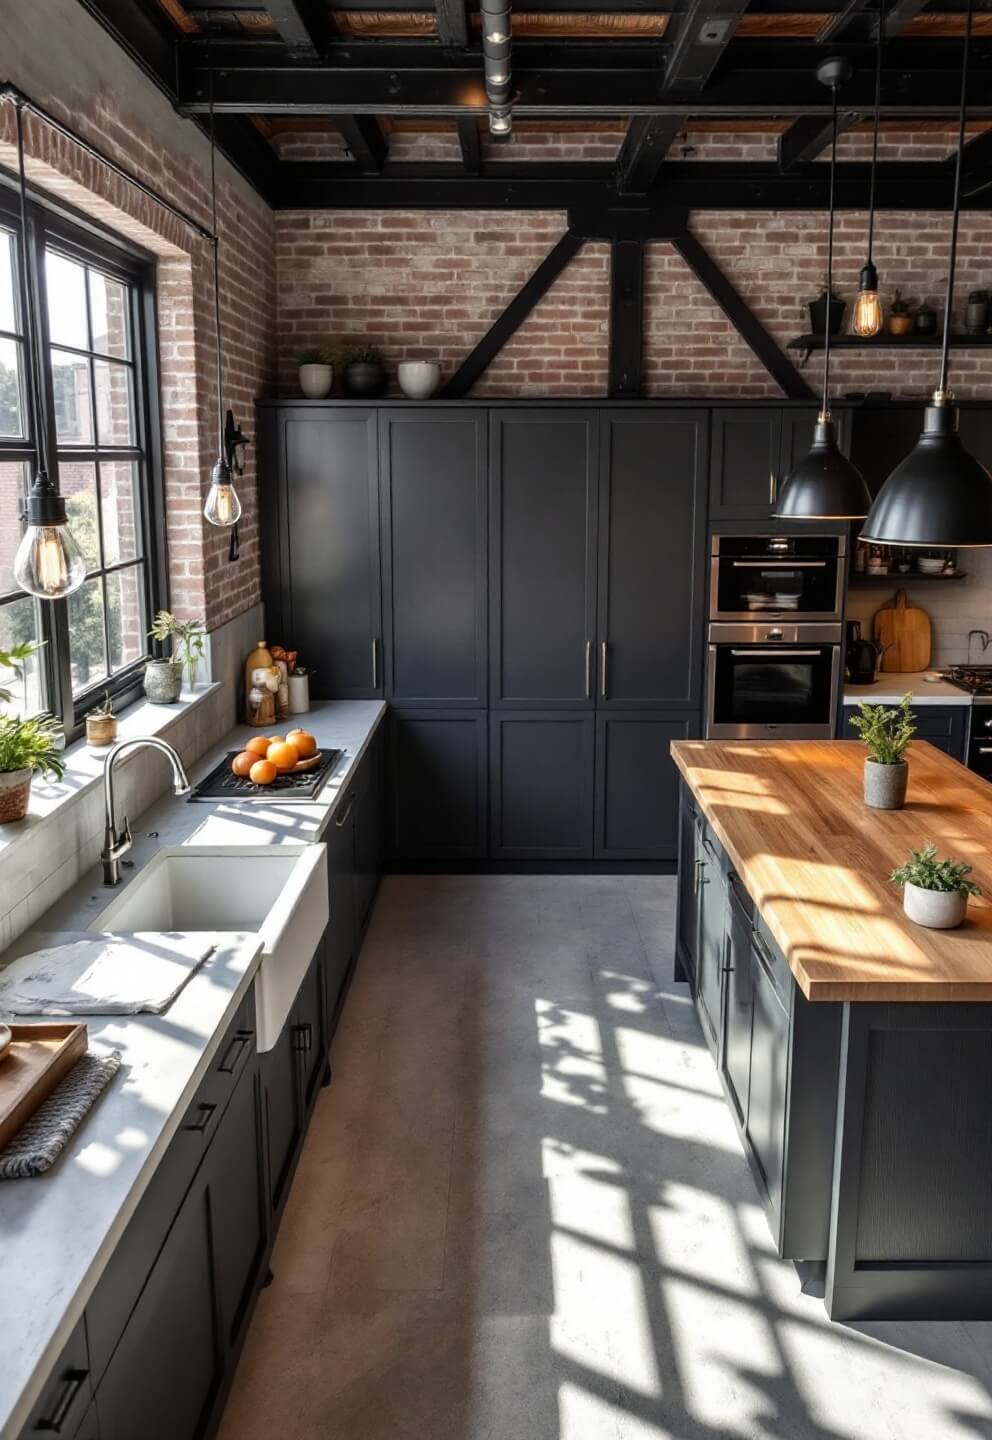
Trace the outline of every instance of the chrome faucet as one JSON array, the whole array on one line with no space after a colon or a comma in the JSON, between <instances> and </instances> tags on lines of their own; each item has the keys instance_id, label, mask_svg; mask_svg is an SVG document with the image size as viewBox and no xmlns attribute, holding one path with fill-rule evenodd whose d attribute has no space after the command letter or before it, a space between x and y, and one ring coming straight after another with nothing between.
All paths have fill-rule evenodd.
<instances>
[{"instance_id":1,"label":"chrome faucet","mask_svg":"<svg viewBox=\"0 0 992 1440\"><path fill-rule=\"evenodd\" d=\"M166 741L153 737L136 737L119 742L106 756L104 771L105 825L105 840L101 856L104 884L113 886L120 882L120 859L132 846L133 840L127 816L123 816L121 832L116 831L113 777L114 761L126 751L145 746L157 749L168 756L172 765L175 795L180 796L189 793L191 786L179 754Z\"/></svg>"}]
</instances>

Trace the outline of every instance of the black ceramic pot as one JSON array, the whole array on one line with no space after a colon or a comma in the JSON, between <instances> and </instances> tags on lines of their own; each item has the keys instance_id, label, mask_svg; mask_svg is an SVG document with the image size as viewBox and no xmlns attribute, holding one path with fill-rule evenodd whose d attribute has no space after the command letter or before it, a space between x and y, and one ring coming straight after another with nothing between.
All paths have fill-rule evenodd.
<instances>
[{"instance_id":1,"label":"black ceramic pot","mask_svg":"<svg viewBox=\"0 0 992 1440\"><path fill-rule=\"evenodd\" d=\"M928 306L924 305L919 308L914 318L914 333L918 335L931 336L937 333L937 312Z\"/></svg>"},{"instance_id":2,"label":"black ceramic pot","mask_svg":"<svg viewBox=\"0 0 992 1440\"><path fill-rule=\"evenodd\" d=\"M351 398L377 398L384 393L386 386L386 374L384 368L378 364L370 362L353 362L344 368L342 382L345 393Z\"/></svg>"},{"instance_id":3,"label":"black ceramic pot","mask_svg":"<svg viewBox=\"0 0 992 1440\"><path fill-rule=\"evenodd\" d=\"M810 322L810 333L814 335L824 334L828 298L825 290L816 300L808 303ZM846 301L833 296L829 301L829 333L834 336L841 332L846 305Z\"/></svg>"}]
</instances>

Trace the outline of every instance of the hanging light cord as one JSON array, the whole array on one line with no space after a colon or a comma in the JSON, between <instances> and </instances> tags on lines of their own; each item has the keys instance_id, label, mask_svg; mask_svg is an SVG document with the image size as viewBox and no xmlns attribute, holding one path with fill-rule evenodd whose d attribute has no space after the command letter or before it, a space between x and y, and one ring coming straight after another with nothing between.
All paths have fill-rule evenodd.
<instances>
[{"instance_id":1,"label":"hanging light cord","mask_svg":"<svg viewBox=\"0 0 992 1440\"><path fill-rule=\"evenodd\" d=\"M879 0L879 11L876 56L874 111L874 126L870 183L868 231L867 265L873 265L873 236L875 209L876 178L878 154L880 114L883 30L884 22L884 0Z\"/></svg>"},{"instance_id":2,"label":"hanging light cord","mask_svg":"<svg viewBox=\"0 0 992 1440\"><path fill-rule=\"evenodd\" d=\"M955 169L953 201L953 213L945 299L944 327L938 393L941 397L948 398L949 392L947 387L948 375L950 330L957 248L966 117L966 94L973 11L973 0L967 0L962 66L957 151Z\"/></svg>"},{"instance_id":3,"label":"hanging light cord","mask_svg":"<svg viewBox=\"0 0 992 1440\"><path fill-rule=\"evenodd\" d=\"M825 309L824 339L823 392L821 407L821 416L829 416L830 321L830 304L832 296L832 274L834 239L834 215L838 104L837 97L837 84L832 86L832 130L829 187L829 213L827 267L827 297Z\"/></svg>"},{"instance_id":4,"label":"hanging light cord","mask_svg":"<svg viewBox=\"0 0 992 1440\"><path fill-rule=\"evenodd\" d=\"M212 68L210 74L209 109L210 142L211 216L214 280L214 292L216 356L217 409L218 431L218 458L224 457L224 431L222 397L223 393L222 378L221 315L218 230L217 225L217 198L213 79Z\"/></svg>"},{"instance_id":5,"label":"hanging light cord","mask_svg":"<svg viewBox=\"0 0 992 1440\"><path fill-rule=\"evenodd\" d=\"M28 364L28 374L31 409L31 423L37 449L39 471L47 475L47 438L42 422L40 406L40 359L34 320L32 247L28 230L23 123L23 103L18 100L15 104L18 168L20 195L21 244L20 289Z\"/></svg>"}]
</instances>

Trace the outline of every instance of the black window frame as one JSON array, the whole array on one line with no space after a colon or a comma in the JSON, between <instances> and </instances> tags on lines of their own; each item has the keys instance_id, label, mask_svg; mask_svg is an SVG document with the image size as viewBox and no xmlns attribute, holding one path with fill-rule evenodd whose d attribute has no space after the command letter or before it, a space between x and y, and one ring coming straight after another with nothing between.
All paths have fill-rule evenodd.
<instances>
[{"instance_id":1,"label":"black window frame","mask_svg":"<svg viewBox=\"0 0 992 1440\"><path fill-rule=\"evenodd\" d=\"M154 256L64 206L31 190L27 211L28 237L22 237L19 201L13 176L0 170L0 222L15 235L15 264L24 265L25 242L33 247L35 330L45 391L42 411L46 425L46 448L51 476L58 484L59 444L56 436L54 396L45 273L46 248L97 269L126 284L130 302L135 432L132 446L120 447L122 460L134 458L138 466L146 617L169 605L157 336L156 267ZM68 600L40 601L40 637L45 643L39 659L45 708L61 722L70 741L82 734L86 713L100 703L108 691L118 711L141 696L144 666L152 651L147 641L144 652L125 668L74 696L72 683ZM23 404L27 439L0 439L0 461L28 461L29 475L38 455L31 431L33 373L25 363ZM100 450L96 432L91 446L62 446L63 451L80 450L80 464ZM23 333L25 329L19 285L15 287L15 310Z\"/></svg>"}]
</instances>

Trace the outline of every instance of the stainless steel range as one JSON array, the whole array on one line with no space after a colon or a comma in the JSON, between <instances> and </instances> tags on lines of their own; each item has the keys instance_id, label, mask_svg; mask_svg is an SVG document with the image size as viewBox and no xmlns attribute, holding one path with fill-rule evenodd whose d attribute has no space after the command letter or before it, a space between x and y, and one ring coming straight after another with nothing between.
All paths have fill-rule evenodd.
<instances>
[{"instance_id":1,"label":"stainless steel range","mask_svg":"<svg viewBox=\"0 0 992 1440\"><path fill-rule=\"evenodd\" d=\"M992 782L992 665L976 665L972 666L953 666L939 672L943 678L974 697L971 710L967 762L970 769Z\"/></svg>"}]
</instances>

